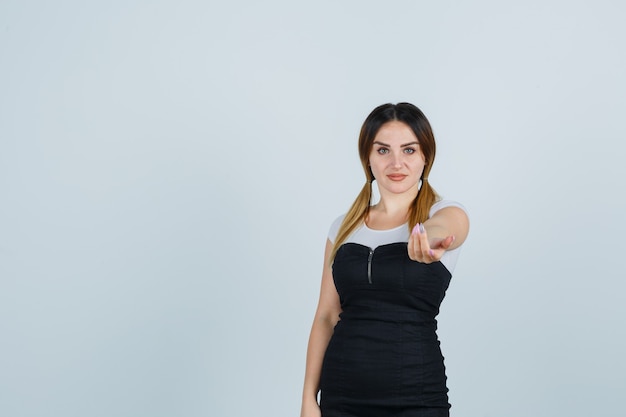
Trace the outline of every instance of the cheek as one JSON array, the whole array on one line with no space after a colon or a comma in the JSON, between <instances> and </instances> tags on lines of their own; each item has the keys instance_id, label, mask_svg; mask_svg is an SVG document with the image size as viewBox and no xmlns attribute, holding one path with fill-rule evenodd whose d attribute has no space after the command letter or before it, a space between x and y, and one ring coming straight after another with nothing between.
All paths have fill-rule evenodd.
<instances>
[{"instance_id":1,"label":"cheek","mask_svg":"<svg viewBox=\"0 0 626 417\"><path fill-rule=\"evenodd\" d=\"M420 157L415 158L414 165L416 168L420 169L420 170L424 168L426 164L425 163L425 158L422 156L418 156Z\"/></svg>"},{"instance_id":2,"label":"cheek","mask_svg":"<svg viewBox=\"0 0 626 417\"><path fill-rule=\"evenodd\" d=\"M369 167L370 170L374 176L376 176L378 172L378 167L374 164L370 164Z\"/></svg>"},{"instance_id":3,"label":"cheek","mask_svg":"<svg viewBox=\"0 0 626 417\"><path fill-rule=\"evenodd\" d=\"M422 153L420 160L420 165L421 169L424 169L426 165L426 163L424 155Z\"/></svg>"},{"instance_id":4,"label":"cheek","mask_svg":"<svg viewBox=\"0 0 626 417\"><path fill-rule=\"evenodd\" d=\"M382 175L383 175L384 169L385 169L383 164L381 164L381 161L374 161L370 160L369 167L370 170L374 178L376 178Z\"/></svg>"}]
</instances>

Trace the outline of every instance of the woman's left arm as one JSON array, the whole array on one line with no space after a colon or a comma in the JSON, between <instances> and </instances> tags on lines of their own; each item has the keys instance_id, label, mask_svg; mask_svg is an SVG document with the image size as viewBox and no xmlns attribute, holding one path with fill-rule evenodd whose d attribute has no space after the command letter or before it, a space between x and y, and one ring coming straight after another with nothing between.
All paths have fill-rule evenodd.
<instances>
[{"instance_id":1,"label":"woman's left arm","mask_svg":"<svg viewBox=\"0 0 626 417\"><path fill-rule=\"evenodd\" d=\"M459 207L453 206L448 206L437 211L433 216L423 223L415 226L408 241L408 252L410 259L424 263L430 263L439 261L445 252L461 246L466 239L469 231L469 220L465 211Z\"/></svg>"}]
</instances>

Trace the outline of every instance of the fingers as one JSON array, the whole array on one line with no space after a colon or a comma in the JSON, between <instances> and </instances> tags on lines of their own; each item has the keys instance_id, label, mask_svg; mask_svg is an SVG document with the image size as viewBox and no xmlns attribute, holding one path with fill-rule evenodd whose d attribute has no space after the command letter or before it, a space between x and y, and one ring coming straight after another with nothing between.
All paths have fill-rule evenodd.
<instances>
[{"instance_id":1,"label":"fingers","mask_svg":"<svg viewBox=\"0 0 626 417\"><path fill-rule=\"evenodd\" d=\"M409 258L416 261L424 263L430 263L434 261L434 251L430 246L426 232L424 228L423 224L417 224L413 229L407 246Z\"/></svg>"},{"instance_id":2,"label":"fingers","mask_svg":"<svg viewBox=\"0 0 626 417\"><path fill-rule=\"evenodd\" d=\"M455 240L455 236L451 235L447 237L439 242L438 247L447 250L451 247Z\"/></svg>"},{"instance_id":3,"label":"fingers","mask_svg":"<svg viewBox=\"0 0 626 417\"><path fill-rule=\"evenodd\" d=\"M410 259L423 263L430 263L439 261L447 249L451 247L455 239L455 236L449 236L431 244L428 239L427 233L422 224L418 224L414 228L412 232L407 245L408 255Z\"/></svg>"}]
</instances>

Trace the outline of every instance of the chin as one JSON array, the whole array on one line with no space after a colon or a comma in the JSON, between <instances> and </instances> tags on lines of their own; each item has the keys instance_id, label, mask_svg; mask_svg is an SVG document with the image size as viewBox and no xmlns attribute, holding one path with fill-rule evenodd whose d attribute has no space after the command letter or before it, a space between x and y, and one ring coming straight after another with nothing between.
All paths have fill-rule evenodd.
<instances>
[{"instance_id":1,"label":"chin","mask_svg":"<svg viewBox=\"0 0 626 417\"><path fill-rule=\"evenodd\" d=\"M415 187L403 184L391 184L385 187L379 187L384 189L384 190L393 194L403 194L409 192L411 192Z\"/></svg>"}]
</instances>

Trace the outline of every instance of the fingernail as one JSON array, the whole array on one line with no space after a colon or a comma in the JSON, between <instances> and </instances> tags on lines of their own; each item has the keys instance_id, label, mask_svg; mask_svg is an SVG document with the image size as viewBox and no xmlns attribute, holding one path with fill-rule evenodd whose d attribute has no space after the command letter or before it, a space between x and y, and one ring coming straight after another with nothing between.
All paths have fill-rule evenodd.
<instances>
[{"instance_id":1,"label":"fingernail","mask_svg":"<svg viewBox=\"0 0 626 417\"><path fill-rule=\"evenodd\" d=\"M418 224L413 228L412 233L413 234L419 234L419 224Z\"/></svg>"},{"instance_id":2,"label":"fingernail","mask_svg":"<svg viewBox=\"0 0 626 417\"><path fill-rule=\"evenodd\" d=\"M432 258L434 255L434 253L432 249L430 251L429 249L429 254Z\"/></svg>"},{"instance_id":3,"label":"fingernail","mask_svg":"<svg viewBox=\"0 0 626 417\"><path fill-rule=\"evenodd\" d=\"M424 229L423 223L422 225L420 222L419 227L419 233L424 233L425 230Z\"/></svg>"}]
</instances>

